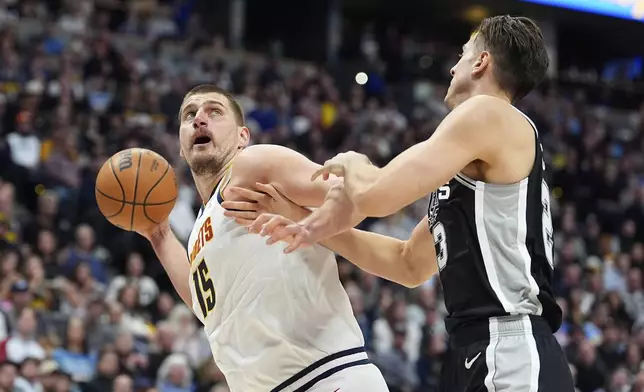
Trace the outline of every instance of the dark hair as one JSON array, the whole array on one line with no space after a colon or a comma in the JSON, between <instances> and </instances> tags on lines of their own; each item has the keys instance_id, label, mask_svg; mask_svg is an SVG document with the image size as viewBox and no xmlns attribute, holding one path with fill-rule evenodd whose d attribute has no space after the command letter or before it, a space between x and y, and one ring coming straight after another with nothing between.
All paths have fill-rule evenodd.
<instances>
[{"instance_id":1,"label":"dark hair","mask_svg":"<svg viewBox=\"0 0 644 392\"><path fill-rule=\"evenodd\" d=\"M514 102L522 98L538 85L545 77L549 64L549 60L542 33L540 29L534 21L526 17L514 17L507 15L485 18L476 31L476 39L482 38L484 47L494 56L496 65L493 72L502 89L510 93Z\"/></svg>"},{"instance_id":2,"label":"dark hair","mask_svg":"<svg viewBox=\"0 0 644 392\"><path fill-rule=\"evenodd\" d=\"M241 126L245 126L245 122L243 110L237 101L232 94L225 90L214 85L207 84L203 84L197 86L193 88L184 96L183 101L192 96L200 94L205 94L214 93L219 94L223 96L228 100L232 110L233 110L237 124Z\"/></svg>"}]
</instances>

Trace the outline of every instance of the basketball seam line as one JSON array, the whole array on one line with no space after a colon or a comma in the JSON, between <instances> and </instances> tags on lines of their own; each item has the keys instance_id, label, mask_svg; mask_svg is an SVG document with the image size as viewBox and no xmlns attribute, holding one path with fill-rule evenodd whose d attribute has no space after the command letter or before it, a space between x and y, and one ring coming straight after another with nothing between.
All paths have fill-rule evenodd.
<instances>
[{"instance_id":1,"label":"basketball seam line","mask_svg":"<svg viewBox=\"0 0 644 392\"><path fill-rule=\"evenodd\" d=\"M138 185L138 181L141 164L143 156L143 154L141 150L139 150L139 156L136 173L135 180L134 192L133 197L133 202L137 201L136 200L137 191ZM133 206L132 211L131 217L130 230L134 229L133 228L133 225L135 213L136 210Z\"/></svg>"},{"instance_id":2,"label":"basketball seam line","mask_svg":"<svg viewBox=\"0 0 644 392\"><path fill-rule=\"evenodd\" d=\"M123 202L125 199L125 191L123 186L115 170L114 169L112 161L112 158L110 158L109 163L110 167L115 178L120 188L122 195Z\"/></svg>"},{"instance_id":3,"label":"basketball seam line","mask_svg":"<svg viewBox=\"0 0 644 392\"><path fill-rule=\"evenodd\" d=\"M109 162L109 166L115 179L116 179L117 183L118 184L122 194L122 201L126 200L125 199L125 191L123 186L119 178L114 169L111 157L108 162ZM112 216L115 216L121 213L125 207L125 204L122 204L118 212ZM100 191L96 185L95 187L95 191L99 191L102 195L104 193Z\"/></svg>"},{"instance_id":4,"label":"basketball seam line","mask_svg":"<svg viewBox=\"0 0 644 392\"><path fill-rule=\"evenodd\" d=\"M147 203L131 202L118 199L107 194L106 194L99 189L95 189L95 191L99 193L104 197L113 201L115 201L126 205L141 206L158 206L170 203L176 200L178 198L175 198L162 202Z\"/></svg>"},{"instance_id":5,"label":"basketball seam line","mask_svg":"<svg viewBox=\"0 0 644 392\"><path fill-rule=\"evenodd\" d=\"M168 161L165 172L163 174L157 181L150 189L146 195L143 201L146 203L147 199L155 188L156 188L164 178L170 170L170 165ZM151 218L148 214L144 203L143 212L147 219L156 224L160 224L162 222L158 222ZM172 200L176 200L176 196L175 198Z\"/></svg>"}]
</instances>

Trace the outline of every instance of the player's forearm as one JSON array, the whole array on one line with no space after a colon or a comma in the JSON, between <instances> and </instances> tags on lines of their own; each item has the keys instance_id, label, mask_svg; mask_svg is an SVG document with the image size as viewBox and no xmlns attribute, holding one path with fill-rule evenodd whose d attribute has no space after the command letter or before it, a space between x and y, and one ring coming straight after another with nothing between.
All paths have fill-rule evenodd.
<instances>
[{"instance_id":1,"label":"player's forearm","mask_svg":"<svg viewBox=\"0 0 644 392\"><path fill-rule=\"evenodd\" d=\"M410 259L404 241L381 235L356 229L353 229L339 234L321 242L323 246L339 254L361 269L372 274L408 287L416 287L427 279L421 275L416 273L413 260Z\"/></svg>"},{"instance_id":2,"label":"player's forearm","mask_svg":"<svg viewBox=\"0 0 644 392\"><path fill-rule=\"evenodd\" d=\"M169 226L168 226L150 236L150 242L156 254L169 277L175 289L185 303L192 309L191 295L189 286L190 272L190 266L186 250L173 233Z\"/></svg>"},{"instance_id":3,"label":"player's forearm","mask_svg":"<svg viewBox=\"0 0 644 392\"><path fill-rule=\"evenodd\" d=\"M419 157L423 152L422 143L410 148L395 158L384 167L379 169L366 181L355 181L362 184L353 192L352 199L356 212L364 216L377 217L384 217L392 214L428 194L443 184L442 180L433 177L433 171L428 171L428 167L418 165Z\"/></svg>"}]
</instances>

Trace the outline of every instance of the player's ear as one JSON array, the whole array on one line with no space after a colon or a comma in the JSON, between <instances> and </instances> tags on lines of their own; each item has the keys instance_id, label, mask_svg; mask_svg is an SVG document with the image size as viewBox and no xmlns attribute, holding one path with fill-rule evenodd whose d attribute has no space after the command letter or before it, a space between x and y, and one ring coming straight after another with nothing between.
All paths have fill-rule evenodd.
<instances>
[{"instance_id":1,"label":"player's ear","mask_svg":"<svg viewBox=\"0 0 644 392\"><path fill-rule=\"evenodd\" d=\"M489 51L482 51L478 56L475 61L472 68L472 76L476 77L480 77L485 70L489 65L491 59Z\"/></svg>"},{"instance_id":2,"label":"player's ear","mask_svg":"<svg viewBox=\"0 0 644 392\"><path fill-rule=\"evenodd\" d=\"M239 127L238 144L238 149L242 149L248 146L250 142L250 131L248 127L244 126L243 127Z\"/></svg>"},{"instance_id":3,"label":"player's ear","mask_svg":"<svg viewBox=\"0 0 644 392\"><path fill-rule=\"evenodd\" d=\"M184 154L183 149L184 148L180 147L180 157L185 159L185 155Z\"/></svg>"}]
</instances>

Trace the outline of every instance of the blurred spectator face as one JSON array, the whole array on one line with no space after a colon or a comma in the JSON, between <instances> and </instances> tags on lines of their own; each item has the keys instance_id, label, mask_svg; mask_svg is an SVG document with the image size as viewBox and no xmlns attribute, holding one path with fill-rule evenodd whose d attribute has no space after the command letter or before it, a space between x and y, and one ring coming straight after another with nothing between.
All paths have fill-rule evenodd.
<instances>
[{"instance_id":1,"label":"blurred spectator face","mask_svg":"<svg viewBox=\"0 0 644 392\"><path fill-rule=\"evenodd\" d=\"M14 390L13 386L17 375L17 370L15 366L11 364L0 364L0 390L5 391L12 391Z\"/></svg>"},{"instance_id":2,"label":"blurred spectator face","mask_svg":"<svg viewBox=\"0 0 644 392\"><path fill-rule=\"evenodd\" d=\"M173 364L169 369L167 380L167 382L175 386L182 386L184 379L186 375L186 370L184 366L180 364Z\"/></svg>"},{"instance_id":3,"label":"blurred spectator face","mask_svg":"<svg viewBox=\"0 0 644 392\"><path fill-rule=\"evenodd\" d=\"M132 378L127 375L123 374L117 377L114 381L113 390L115 392L132 392L133 388L133 382Z\"/></svg>"},{"instance_id":4,"label":"blurred spectator face","mask_svg":"<svg viewBox=\"0 0 644 392\"><path fill-rule=\"evenodd\" d=\"M20 368L20 376L30 381L35 380L38 375L39 360L34 359L26 359L22 364Z\"/></svg>"},{"instance_id":5,"label":"blurred spectator face","mask_svg":"<svg viewBox=\"0 0 644 392\"><path fill-rule=\"evenodd\" d=\"M611 346L615 345L619 343L620 335L619 331L617 327L613 325L609 325L604 329L603 336L603 343L606 345Z\"/></svg>"},{"instance_id":6,"label":"blurred spectator face","mask_svg":"<svg viewBox=\"0 0 644 392\"><path fill-rule=\"evenodd\" d=\"M15 189L13 185L9 183L4 183L0 185L0 212L1 212L11 217L13 212L14 206L14 201Z\"/></svg>"},{"instance_id":7,"label":"blurred spectator face","mask_svg":"<svg viewBox=\"0 0 644 392\"><path fill-rule=\"evenodd\" d=\"M596 352L595 347L591 343L587 341L583 341L580 346L579 351L579 359L581 363L587 366L591 365L595 362L596 356Z\"/></svg>"},{"instance_id":8,"label":"blurred spectator face","mask_svg":"<svg viewBox=\"0 0 644 392\"><path fill-rule=\"evenodd\" d=\"M56 380L54 386L54 392L69 392L71 389L71 379L68 375L60 374L61 375L57 375Z\"/></svg>"},{"instance_id":9,"label":"blurred spectator face","mask_svg":"<svg viewBox=\"0 0 644 392\"><path fill-rule=\"evenodd\" d=\"M75 273L75 281L81 285L84 285L92 280L91 271L90 266L86 263L80 263L77 267Z\"/></svg>"},{"instance_id":10,"label":"blurred spectator face","mask_svg":"<svg viewBox=\"0 0 644 392\"><path fill-rule=\"evenodd\" d=\"M25 134L32 132L32 114L28 112L24 111L20 113L19 113L16 120L18 132Z\"/></svg>"},{"instance_id":11,"label":"blurred spectator face","mask_svg":"<svg viewBox=\"0 0 644 392\"><path fill-rule=\"evenodd\" d=\"M644 259L644 246L640 243L636 243L633 247L631 251L631 256L632 260L636 263L641 263Z\"/></svg>"},{"instance_id":12,"label":"blurred spectator face","mask_svg":"<svg viewBox=\"0 0 644 392\"><path fill-rule=\"evenodd\" d=\"M175 341L175 333L173 329L168 325L158 327L157 334L158 344L160 349L165 352L172 352Z\"/></svg>"},{"instance_id":13,"label":"blurred spectator face","mask_svg":"<svg viewBox=\"0 0 644 392\"><path fill-rule=\"evenodd\" d=\"M166 292L162 292L159 296L157 303L157 308L161 317L166 319L175 305L174 299Z\"/></svg>"},{"instance_id":14,"label":"blurred spectator face","mask_svg":"<svg viewBox=\"0 0 644 392\"><path fill-rule=\"evenodd\" d=\"M138 303L138 288L134 285L128 285L122 289L120 297L120 301L123 305L125 309L133 309L137 307Z\"/></svg>"},{"instance_id":15,"label":"blurred spectator face","mask_svg":"<svg viewBox=\"0 0 644 392\"><path fill-rule=\"evenodd\" d=\"M55 216L58 212L58 208L59 200L57 194L52 192L48 192L38 198L38 210L40 214L47 216Z\"/></svg>"},{"instance_id":16,"label":"blurred spectator face","mask_svg":"<svg viewBox=\"0 0 644 392\"><path fill-rule=\"evenodd\" d=\"M93 249L94 243L94 232L92 228L88 225L83 225L78 226L76 233L76 239L77 245L81 250L89 251Z\"/></svg>"},{"instance_id":17,"label":"blurred spectator face","mask_svg":"<svg viewBox=\"0 0 644 392\"><path fill-rule=\"evenodd\" d=\"M180 138L181 156L185 158L194 174L200 175L219 172L225 163L237 150L246 146L250 140L250 135L247 127L239 126L236 113L227 97L217 93L208 93L204 94L196 94L185 99L181 112Z\"/></svg>"},{"instance_id":18,"label":"blurred spectator face","mask_svg":"<svg viewBox=\"0 0 644 392\"><path fill-rule=\"evenodd\" d=\"M142 258L139 253L131 253L128 258L127 267L128 272L128 276L133 277L139 277L143 275L144 267L144 263Z\"/></svg>"},{"instance_id":19,"label":"blurred spectator face","mask_svg":"<svg viewBox=\"0 0 644 392\"><path fill-rule=\"evenodd\" d=\"M44 255L51 255L55 252L56 248L56 240L53 233L48 230L41 230L38 236L37 247L40 252Z\"/></svg>"},{"instance_id":20,"label":"blurred spectator face","mask_svg":"<svg viewBox=\"0 0 644 392\"><path fill-rule=\"evenodd\" d=\"M2 257L2 261L0 269L1 273L1 277L5 277L12 276L16 271L19 259L19 254L15 251L7 251Z\"/></svg>"},{"instance_id":21,"label":"blurred spectator face","mask_svg":"<svg viewBox=\"0 0 644 392\"><path fill-rule=\"evenodd\" d=\"M32 337L35 335L37 324L35 313L32 309L26 308L21 311L18 321L18 330L21 335L25 337Z\"/></svg>"},{"instance_id":22,"label":"blurred spectator face","mask_svg":"<svg viewBox=\"0 0 644 392\"><path fill-rule=\"evenodd\" d=\"M32 255L27 259L26 268L26 272L29 279L40 280L44 278L44 269L42 263L42 261L40 257L36 255Z\"/></svg>"},{"instance_id":23,"label":"blurred spectator face","mask_svg":"<svg viewBox=\"0 0 644 392\"><path fill-rule=\"evenodd\" d=\"M564 280L567 287L575 287L579 286L581 277L581 270L580 266L576 264L572 264L567 266L564 273Z\"/></svg>"},{"instance_id":24,"label":"blurred spectator face","mask_svg":"<svg viewBox=\"0 0 644 392\"><path fill-rule=\"evenodd\" d=\"M610 390L616 392L622 391L626 387L630 385L629 379L629 375L626 369L622 368L618 368L613 374L611 378L610 385Z\"/></svg>"},{"instance_id":25,"label":"blurred spectator face","mask_svg":"<svg viewBox=\"0 0 644 392\"><path fill-rule=\"evenodd\" d=\"M642 281L641 274L641 270L638 268L631 268L628 273L627 283L629 291L633 292L641 290L642 286L641 279Z\"/></svg>"},{"instance_id":26,"label":"blurred spectator face","mask_svg":"<svg viewBox=\"0 0 644 392\"><path fill-rule=\"evenodd\" d=\"M109 377L113 377L117 375L119 368L119 362L117 354L114 352L109 351L104 353L103 354L98 363L97 368L98 372L103 376Z\"/></svg>"},{"instance_id":27,"label":"blurred spectator face","mask_svg":"<svg viewBox=\"0 0 644 392\"><path fill-rule=\"evenodd\" d=\"M66 334L67 332L67 339L68 345L77 345L81 347L84 345L85 337L84 324L81 318L77 318L70 319L68 324Z\"/></svg>"},{"instance_id":28,"label":"blurred spectator face","mask_svg":"<svg viewBox=\"0 0 644 392\"><path fill-rule=\"evenodd\" d=\"M627 273L630 268L631 264L630 255L626 254L620 254L618 260L617 265L619 269L622 273L627 274Z\"/></svg>"},{"instance_id":29,"label":"blurred spectator face","mask_svg":"<svg viewBox=\"0 0 644 392\"><path fill-rule=\"evenodd\" d=\"M119 355L124 356L129 355L133 351L134 345L133 339L131 334L126 332L121 332L118 336L116 340L115 345L116 350Z\"/></svg>"}]
</instances>

